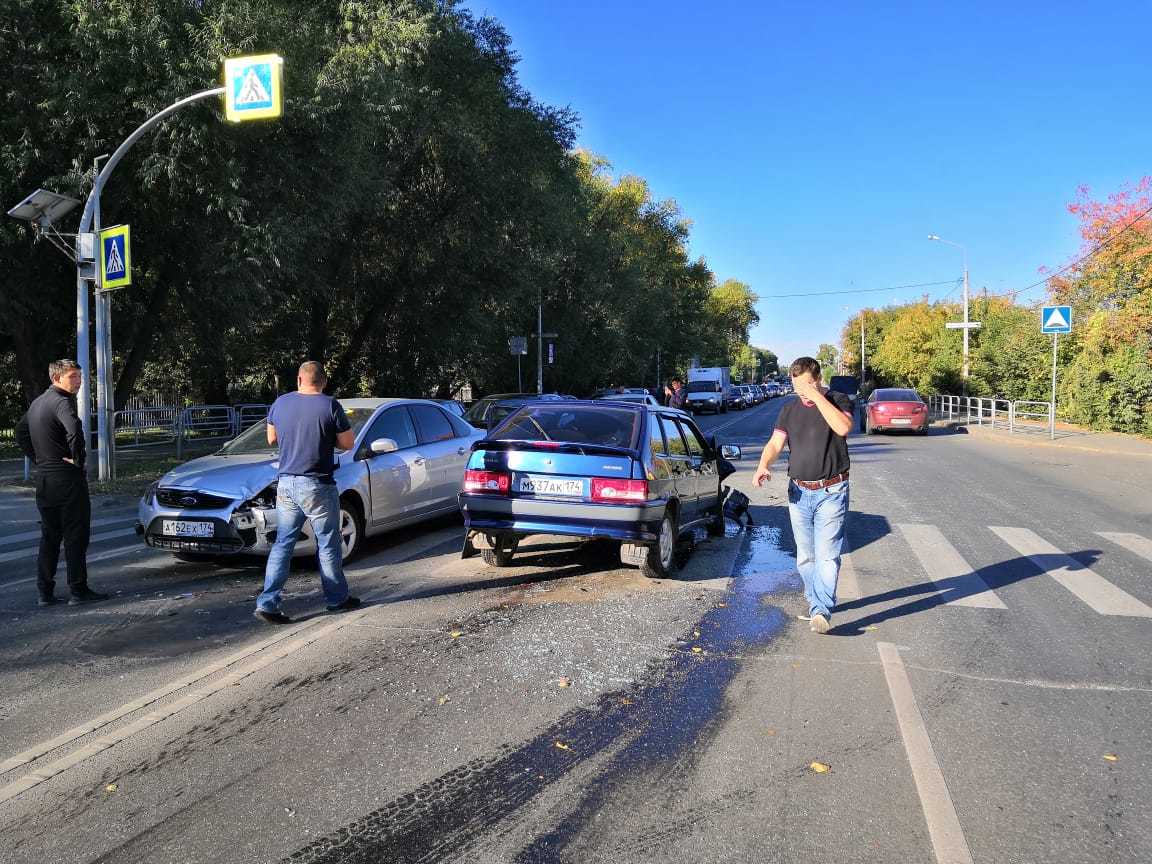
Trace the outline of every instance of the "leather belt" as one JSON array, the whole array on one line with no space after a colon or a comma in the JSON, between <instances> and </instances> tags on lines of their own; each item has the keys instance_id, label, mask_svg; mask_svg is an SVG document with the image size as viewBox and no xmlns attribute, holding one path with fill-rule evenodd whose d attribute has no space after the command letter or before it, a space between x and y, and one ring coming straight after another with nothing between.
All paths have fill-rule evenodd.
<instances>
[{"instance_id":1,"label":"leather belt","mask_svg":"<svg viewBox=\"0 0 1152 864\"><path fill-rule=\"evenodd\" d=\"M823 480L808 481L793 479L793 482L800 487L809 490L818 490L848 480L849 473L846 471Z\"/></svg>"}]
</instances>

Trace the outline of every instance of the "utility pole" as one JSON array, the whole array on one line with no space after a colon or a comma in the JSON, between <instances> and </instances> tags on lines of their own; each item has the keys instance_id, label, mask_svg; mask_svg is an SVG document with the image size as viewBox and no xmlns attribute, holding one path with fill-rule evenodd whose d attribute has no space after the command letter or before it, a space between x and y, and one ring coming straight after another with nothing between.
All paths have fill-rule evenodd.
<instances>
[{"instance_id":1,"label":"utility pole","mask_svg":"<svg viewBox=\"0 0 1152 864\"><path fill-rule=\"evenodd\" d=\"M865 331L864 322L864 313L861 309L860 318L860 354L861 360L860 379L860 386L863 387L866 377Z\"/></svg>"},{"instance_id":2,"label":"utility pole","mask_svg":"<svg viewBox=\"0 0 1152 864\"><path fill-rule=\"evenodd\" d=\"M963 395L968 396L969 362L969 331L981 328L981 322L970 321L969 314L969 277L966 248L960 244L944 239L937 235L930 234L928 239L954 246L960 249L962 253L963 269L963 322L946 322L945 327L949 329L959 329L963 330L962 367L962 385Z\"/></svg>"},{"instance_id":3,"label":"utility pole","mask_svg":"<svg viewBox=\"0 0 1152 864\"><path fill-rule=\"evenodd\" d=\"M538 362L537 391L538 395L543 394L543 342L545 338L558 338L558 333L543 333L542 301L542 286L538 286L538 322L537 331L534 335L538 338Z\"/></svg>"}]
</instances>

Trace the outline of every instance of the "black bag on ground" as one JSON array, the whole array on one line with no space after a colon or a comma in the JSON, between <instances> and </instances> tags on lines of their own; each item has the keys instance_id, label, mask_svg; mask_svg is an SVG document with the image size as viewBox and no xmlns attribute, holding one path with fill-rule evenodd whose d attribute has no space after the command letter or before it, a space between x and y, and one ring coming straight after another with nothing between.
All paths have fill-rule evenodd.
<instances>
[{"instance_id":1,"label":"black bag on ground","mask_svg":"<svg viewBox=\"0 0 1152 864\"><path fill-rule=\"evenodd\" d=\"M738 490L726 486L722 488L724 493L723 504L723 510L724 516L734 521L741 526L751 526L755 523L748 511L750 500L748 496Z\"/></svg>"}]
</instances>

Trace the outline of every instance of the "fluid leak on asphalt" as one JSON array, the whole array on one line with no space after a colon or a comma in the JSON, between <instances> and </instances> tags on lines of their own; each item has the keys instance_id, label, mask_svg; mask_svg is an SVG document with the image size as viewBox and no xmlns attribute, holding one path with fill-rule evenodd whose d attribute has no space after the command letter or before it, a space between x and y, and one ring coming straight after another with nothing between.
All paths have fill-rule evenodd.
<instances>
[{"instance_id":1,"label":"fluid leak on asphalt","mask_svg":"<svg viewBox=\"0 0 1152 864\"><path fill-rule=\"evenodd\" d=\"M572 710L525 743L504 748L491 757L468 762L296 852L286 861L331 863L455 861L482 842L504 821L577 769L587 774L562 816L522 848L515 858L520 864L557 859L610 800L622 782L643 785L647 776L657 782L669 763L695 760L694 754L703 753L723 716L726 693L746 653L762 649L789 621L772 597L798 588L793 557L780 549L780 529L763 525L736 536L743 545L731 588L677 643L668 656L652 662L641 683L600 696L594 706Z\"/></svg>"}]
</instances>

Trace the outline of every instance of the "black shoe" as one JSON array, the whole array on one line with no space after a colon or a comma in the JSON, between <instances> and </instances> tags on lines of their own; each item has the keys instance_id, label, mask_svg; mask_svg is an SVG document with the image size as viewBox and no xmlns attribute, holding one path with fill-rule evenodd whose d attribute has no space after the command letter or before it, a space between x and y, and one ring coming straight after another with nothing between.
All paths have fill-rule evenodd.
<instances>
[{"instance_id":1,"label":"black shoe","mask_svg":"<svg viewBox=\"0 0 1152 864\"><path fill-rule=\"evenodd\" d=\"M54 596L41 596L38 600L38 607L46 607L56 605L62 602L61 599Z\"/></svg>"},{"instance_id":2,"label":"black shoe","mask_svg":"<svg viewBox=\"0 0 1152 864\"><path fill-rule=\"evenodd\" d=\"M98 602L109 599L110 595L94 591L90 589L85 589L76 593L68 600L68 605L72 606Z\"/></svg>"},{"instance_id":3,"label":"black shoe","mask_svg":"<svg viewBox=\"0 0 1152 864\"><path fill-rule=\"evenodd\" d=\"M283 625L292 623L292 619L283 613L278 611L268 611L261 609L257 609L254 613L255 617L262 620L267 623L275 625Z\"/></svg>"},{"instance_id":4,"label":"black shoe","mask_svg":"<svg viewBox=\"0 0 1152 864\"><path fill-rule=\"evenodd\" d=\"M328 612L341 612L356 609L362 607L362 602L358 597L348 596L341 604L325 606Z\"/></svg>"}]
</instances>

